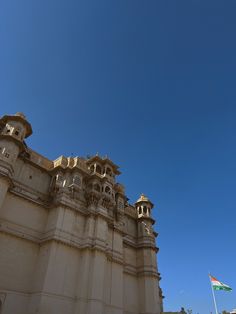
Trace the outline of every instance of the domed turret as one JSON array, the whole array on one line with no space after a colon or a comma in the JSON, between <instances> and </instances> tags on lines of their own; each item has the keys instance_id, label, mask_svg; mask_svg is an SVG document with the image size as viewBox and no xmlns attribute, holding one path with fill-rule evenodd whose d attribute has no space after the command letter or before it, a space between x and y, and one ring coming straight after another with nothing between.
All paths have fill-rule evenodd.
<instances>
[{"instance_id":1,"label":"domed turret","mask_svg":"<svg viewBox=\"0 0 236 314\"><path fill-rule=\"evenodd\" d=\"M7 115L3 116L0 120L0 133L1 135L10 136L17 140L21 142L26 138L32 134L32 129L30 124L26 119L25 115L22 113L20 113L19 112L14 115Z\"/></svg>"},{"instance_id":2,"label":"domed turret","mask_svg":"<svg viewBox=\"0 0 236 314\"><path fill-rule=\"evenodd\" d=\"M1 172L4 171L5 175L12 175L13 171L13 167L16 160L20 152L24 151L25 147L24 140L26 138L32 134L32 129L30 124L22 113L17 113L14 115L6 115L0 118L0 156Z\"/></svg>"},{"instance_id":3,"label":"domed turret","mask_svg":"<svg viewBox=\"0 0 236 314\"><path fill-rule=\"evenodd\" d=\"M136 201L135 206L137 211L138 217L139 218L143 217L150 218L151 218L151 210L153 207L153 205L151 201L143 194L141 194L140 198Z\"/></svg>"}]
</instances>

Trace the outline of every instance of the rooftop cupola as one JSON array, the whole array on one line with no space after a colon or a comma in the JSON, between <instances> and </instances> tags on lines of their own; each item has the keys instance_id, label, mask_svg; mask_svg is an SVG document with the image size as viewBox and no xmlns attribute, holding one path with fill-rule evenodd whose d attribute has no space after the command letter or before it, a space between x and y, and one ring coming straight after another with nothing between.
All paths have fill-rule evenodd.
<instances>
[{"instance_id":1,"label":"rooftop cupola","mask_svg":"<svg viewBox=\"0 0 236 314\"><path fill-rule=\"evenodd\" d=\"M14 115L7 115L3 116L0 120L0 134L4 136L9 136L20 142L23 142L25 138L26 138L32 134L32 129L30 124L26 119L25 115L19 112Z\"/></svg>"},{"instance_id":2,"label":"rooftop cupola","mask_svg":"<svg viewBox=\"0 0 236 314\"><path fill-rule=\"evenodd\" d=\"M138 217L139 218L143 217L146 218L151 218L151 210L153 207L153 205L151 201L143 194L141 194L141 195L137 201L136 200L135 206L137 211Z\"/></svg>"}]
</instances>

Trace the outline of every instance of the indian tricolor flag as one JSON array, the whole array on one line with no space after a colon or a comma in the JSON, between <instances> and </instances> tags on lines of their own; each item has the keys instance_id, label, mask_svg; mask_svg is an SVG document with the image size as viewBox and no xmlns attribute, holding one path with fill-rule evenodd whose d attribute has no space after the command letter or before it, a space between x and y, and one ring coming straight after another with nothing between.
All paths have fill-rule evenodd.
<instances>
[{"instance_id":1,"label":"indian tricolor flag","mask_svg":"<svg viewBox=\"0 0 236 314\"><path fill-rule=\"evenodd\" d=\"M232 289L228 286L224 284L215 278L210 275L209 274L211 282L211 283L214 290L220 290L231 291Z\"/></svg>"}]
</instances>

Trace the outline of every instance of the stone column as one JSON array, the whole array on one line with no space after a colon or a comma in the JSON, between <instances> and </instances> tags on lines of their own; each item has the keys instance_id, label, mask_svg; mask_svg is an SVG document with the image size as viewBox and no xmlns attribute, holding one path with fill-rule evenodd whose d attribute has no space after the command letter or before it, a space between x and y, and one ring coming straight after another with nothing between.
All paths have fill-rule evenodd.
<instances>
[{"instance_id":1,"label":"stone column","mask_svg":"<svg viewBox=\"0 0 236 314\"><path fill-rule=\"evenodd\" d=\"M123 259L123 238L122 233L115 229L113 230L112 249L111 271L111 283L110 288L109 286L111 292L110 297L110 305L112 308L112 314L123 314Z\"/></svg>"},{"instance_id":2,"label":"stone column","mask_svg":"<svg viewBox=\"0 0 236 314\"><path fill-rule=\"evenodd\" d=\"M38 263L35 268L35 275L33 279L32 295L29 306L29 314L66 314L64 313L72 314L75 302L75 292L77 281L77 276L79 260L79 250L70 245L70 237L75 219L75 212L59 204L59 206L50 210L47 225L40 249L38 259Z\"/></svg>"},{"instance_id":3,"label":"stone column","mask_svg":"<svg viewBox=\"0 0 236 314\"><path fill-rule=\"evenodd\" d=\"M91 250L94 244L94 237L96 222L96 217L94 213L94 208L90 208L92 213L86 218L85 226L84 231L84 248L81 252L81 258L78 271L77 281L76 296L76 301L75 308L73 313L76 314L84 313L87 314L88 312L88 300L90 297L90 289L91 283L92 273L91 273L94 256L94 251Z\"/></svg>"},{"instance_id":4,"label":"stone column","mask_svg":"<svg viewBox=\"0 0 236 314\"><path fill-rule=\"evenodd\" d=\"M74 309L73 314L78 314L82 313L87 314L87 310L89 290L90 283L89 282L91 275L91 269L92 253L90 249L86 249L82 251L80 264L78 266L77 284L76 291L76 303Z\"/></svg>"},{"instance_id":5,"label":"stone column","mask_svg":"<svg viewBox=\"0 0 236 314\"><path fill-rule=\"evenodd\" d=\"M85 247L82 251L78 274L76 291L77 291L76 297L77 299L73 314L104 314L105 307L104 296L104 291L105 279L107 268L107 263L106 248L108 227L105 219L100 215L93 211L87 219L84 238L84 245Z\"/></svg>"},{"instance_id":6,"label":"stone column","mask_svg":"<svg viewBox=\"0 0 236 314\"><path fill-rule=\"evenodd\" d=\"M87 314L104 314L104 290L107 261L106 251L106 247L108 232L108 226L106 221L103 217L98 214L95 221L94 228L94 240L92 250L90 266L91 265L90 271L89 282L88 305Z\"/></svg>"},{"instance_id":7,"label":"stone column","mask_svg":"<svg viewBox=\"0 0 236 314\"><path fill-rule=\"evenodd\" d=\"M87 314L104 314L104 282L106 269L107 259L104 253L100 251L94 251L91 257L91 261L90 276L88 277L89 281L89 286L88 303Z\"/></svg>"}]
</instances>

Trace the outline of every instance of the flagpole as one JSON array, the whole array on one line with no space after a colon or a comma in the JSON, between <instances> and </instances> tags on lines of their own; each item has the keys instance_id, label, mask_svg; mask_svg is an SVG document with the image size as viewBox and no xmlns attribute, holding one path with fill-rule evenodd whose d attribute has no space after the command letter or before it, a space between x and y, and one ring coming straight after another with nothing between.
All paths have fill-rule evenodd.
<instances>
[{"instance_id":1,"label":"flagpole","mask_svg":"<svg viewBox=\"0 0 236 314\"><path fill-rule=\"evenodd\" d=\"M220 314L218 312L216 301L216 300L213 287L212 284L211 278L210 277L210 273L209 276L211 286L212 292L214 303L216 314Z\"/></svg>"}]
</instances>

